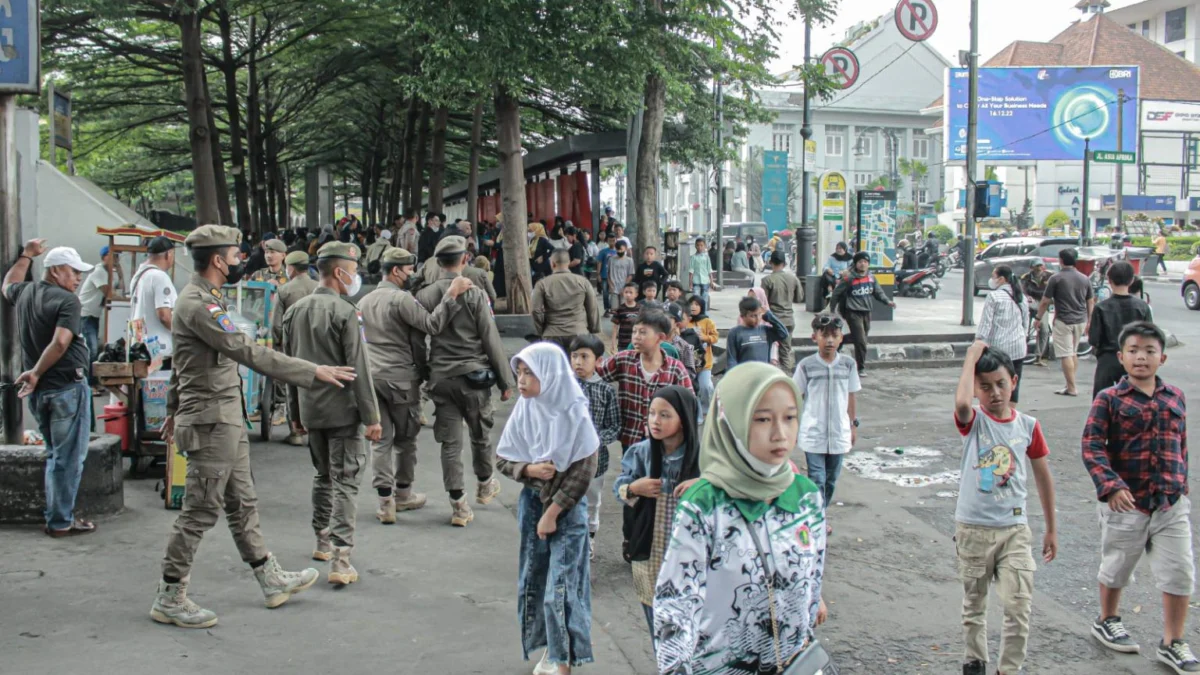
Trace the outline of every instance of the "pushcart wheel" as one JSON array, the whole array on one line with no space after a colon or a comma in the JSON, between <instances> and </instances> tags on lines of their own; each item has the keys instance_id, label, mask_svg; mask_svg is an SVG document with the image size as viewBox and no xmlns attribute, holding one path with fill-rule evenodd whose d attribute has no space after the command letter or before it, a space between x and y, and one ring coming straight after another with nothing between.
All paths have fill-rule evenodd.
<instances>
[{"instance_id":1,"label":"pushcart wheel","mask_svg":"<svg viewBox=\"0 0 1200 675\"><path fill-rule=\"evenodd\" d=\"M270 442L273 422L274 410L273 406L274 384L271 378L264 377L262 380L263 383L259 398L260 424L260 439L265 442Z\"/></svg>"},{"instance_id":2,"label":"pushcart wheel","mask_svg":"<svg viewBox=\"0 0 1200 675\"><path fill-rule=\"evenodd\" d=\"M152 466L154 460L153 456L141 455L134 455L130 457L130 476L133 478L143 478L147 476Z\"/></svg>"}]
</instances>

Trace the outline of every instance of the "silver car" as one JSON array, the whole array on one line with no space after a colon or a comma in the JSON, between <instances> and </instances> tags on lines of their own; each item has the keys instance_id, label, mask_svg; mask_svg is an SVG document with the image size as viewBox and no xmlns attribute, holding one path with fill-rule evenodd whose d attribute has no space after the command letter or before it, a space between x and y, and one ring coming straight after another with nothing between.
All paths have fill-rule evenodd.
<instances>
[{"instance_id":1,"label":"silver car","mask_svg":"<svg viewBox=\"0 0 1200 675\"><path fill-rule=\"evenodd\" d=\"M999 240L991 244L977 255L974 265L974 293L978 296L988 292L988 281L996 267L1002 265L1010 266L1018 277L1028 273L1034 260L1041 259L1046 263L1048 269L1054 270L1059 266L1058 255L1059 251L1078 246L1078 239L1066 237L1014 237Z\"/></svg>"}]
</instances>

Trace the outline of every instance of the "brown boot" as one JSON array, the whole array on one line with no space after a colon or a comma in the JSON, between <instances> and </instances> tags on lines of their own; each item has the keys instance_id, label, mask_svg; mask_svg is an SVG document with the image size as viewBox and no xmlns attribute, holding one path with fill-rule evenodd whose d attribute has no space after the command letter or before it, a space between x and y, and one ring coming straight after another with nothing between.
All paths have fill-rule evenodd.
<instances>
[{"instance_id":1,"label":"brown boot","mask_svg":"<svg viewBox=\"0 0 1200 675\"><path fill-rule=\"evenodd\" d=\"M376 513L377 519L383 524L395 524L397 507L395 499L390 496L386 497L379 497L379 507Z\"/></svg>"},{"instance_id":2,"label":"brown boot","mask_svg":"<svg viewBox=\"0 0 1200 675\"><path fill-rule=\"evenodd\" d=\"M332 584L343 585L347 585L358 581L359 576L357 572L350 562L350 556L352 549L349 547L335 547L335 554L328 577L328 582Z\"/></svg>"},{"instance_id":3,"label":"brown boot","mask_svg":"<svg viewBox=\"0 0 1200 675\"><path fill-rule=\"evenodd\" d=\"M327 528L318 533L316 546L312 555L312 559L320 561L328 561L333 558L334 548L330 540L330 533Z\"/></svg>"},{"instance_id":4,"label":"brown boot","mask_svg":"<svg viewBox=\"0 0 1200 675\"><path fill-rule=\"evenodd\" d=\"M473 512L465 496L461 500L451 500L453 512L450 525L458 527L466 527L468 523L472 521L474 517Z\"/></svg>"},{"instance_id":5,"label":"brown boot","mask_svg":"<svg viewBox=\"0 0 1200 675\"><path fill-rule=\"evenodd\" d=\"M396 512L419 509L426 505L427 497L424 493L415 493L409 488L407 489L397 489L394 494L395 496L395 508Z\"/></svg>"},{"instance_id":6,"label":"brown boot","mask_svg":"<svg viewBox=\"0 0 1200 675\"><path fill-rule=\"evenodd\" d=\"M306 445L306 442L303 435L293 429L289 434L285 441L289 445L300 447Z\"/></svg>"}]
</instances>

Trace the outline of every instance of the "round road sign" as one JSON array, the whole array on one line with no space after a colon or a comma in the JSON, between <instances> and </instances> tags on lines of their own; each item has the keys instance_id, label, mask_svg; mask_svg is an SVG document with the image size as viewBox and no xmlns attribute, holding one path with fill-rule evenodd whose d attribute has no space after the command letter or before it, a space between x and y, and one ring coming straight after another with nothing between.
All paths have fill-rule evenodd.
<instances>
[{"instance_id":1,"label":"round road sign","mask_svg":"<svg viewBox=\"0 0 1200 675\"><path fill-rule=\"evenodd\" d=\"M830 49L822 55L821 60L827 74L840 89L847 89L854 85L860 74L860 64L855 54L850 49L843 47L835 47Z\"/></svg>"},{"instance_id":2,"label":"round road sign","mask_svg":"<svg viewBox=\"0 0 1200 675\"><path fill-rule=\"evenodd\" d=\"M902 35L911 41L917 42L926 40L933 35L938 23L938 15L933 0L899 0L895 10L895 22Z\"/></svg>"}]
</instances>

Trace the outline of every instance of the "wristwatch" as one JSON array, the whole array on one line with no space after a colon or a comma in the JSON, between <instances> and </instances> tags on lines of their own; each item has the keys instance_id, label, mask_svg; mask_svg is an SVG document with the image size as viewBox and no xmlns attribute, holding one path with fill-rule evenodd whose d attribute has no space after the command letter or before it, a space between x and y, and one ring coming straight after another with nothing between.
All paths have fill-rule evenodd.
<instances>
[{"instance_id":1,"label":"wristwatch","mask_svg":"<svg viewBox=\"0 0 1200 675\"><path fill-rule=\"evenodd\" d=\"M855 418L852 423L853 427L857 428L860 426L860 422L858 418Z\"/></svg>"}]
</instances>

